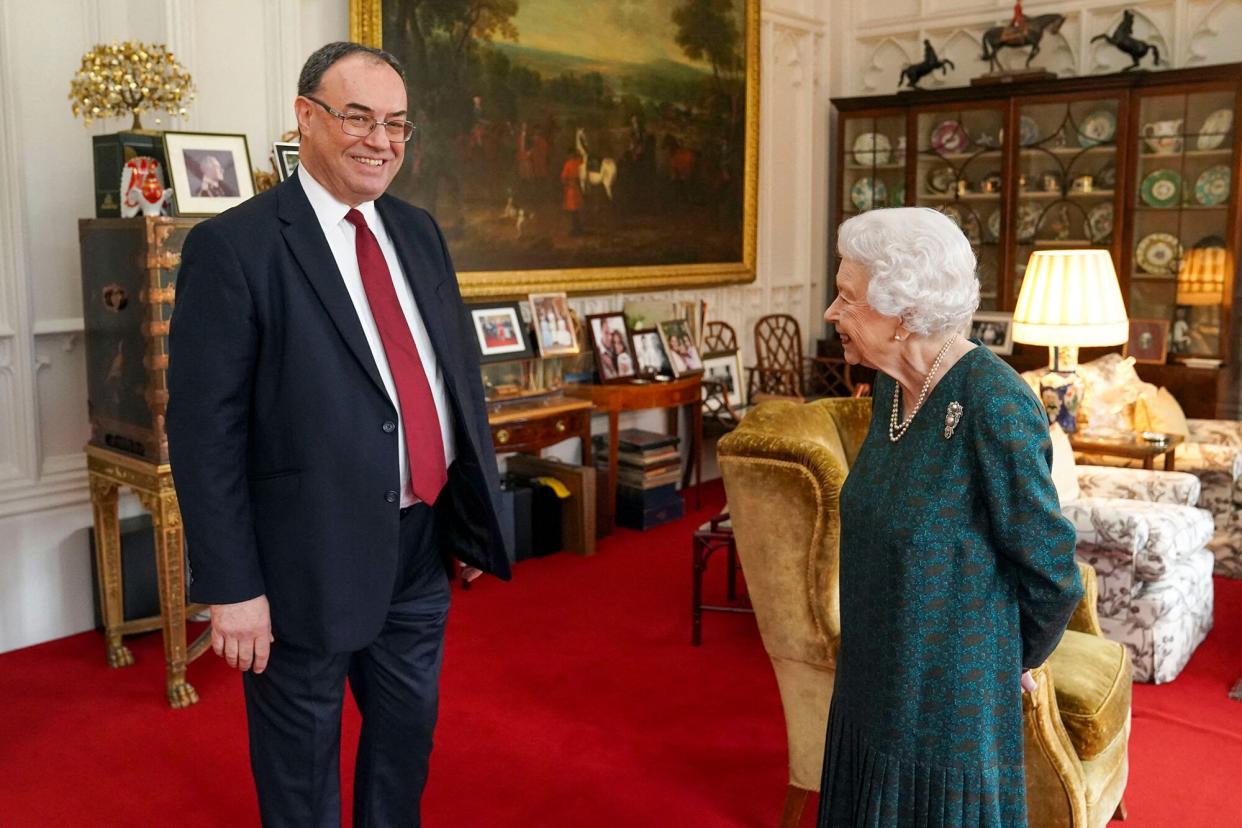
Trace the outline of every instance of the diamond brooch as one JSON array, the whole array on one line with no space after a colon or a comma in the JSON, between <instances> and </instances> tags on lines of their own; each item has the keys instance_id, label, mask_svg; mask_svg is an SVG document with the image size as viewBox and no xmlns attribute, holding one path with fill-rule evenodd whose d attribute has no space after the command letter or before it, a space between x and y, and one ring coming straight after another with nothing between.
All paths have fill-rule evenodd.
<instances>
[{"instance_id":1,"label":"diamond brooch","mask_svg":"<svg viewBox=\"0 0 1242 828\"><path fill-rule=\"evenodd\" d=\"M945 418L944 438L951 438L957 425L960 421L963 413L963 408L960 403L956 401L951 401L948 406Z\"/></svg>"}]
</instances>

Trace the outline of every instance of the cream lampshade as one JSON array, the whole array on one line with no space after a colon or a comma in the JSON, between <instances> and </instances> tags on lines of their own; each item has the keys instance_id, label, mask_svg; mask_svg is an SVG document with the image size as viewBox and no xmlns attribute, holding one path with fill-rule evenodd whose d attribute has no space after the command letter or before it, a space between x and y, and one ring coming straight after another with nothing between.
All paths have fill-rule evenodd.
<instances>
[{"instance_id":1,"label":"cream lampshade","mask_svg":"<svg viewBox=\"0 0 1242 828\"><path fill-rule=\"evenodd\" d=\"M1128 319L1111 256L1106 249L1072 249L1068 250L1040 250L1033 253L1028 262L1013 317L1013 337L1016 342L1050 346L1050 372L1041 381L1041 395L1052 419L1070 433L1077 429L1076 413L1081 393L1081 383L1075 376L1078 348L1117 345L1128 342Z\"/></svg>"}]
</instances>

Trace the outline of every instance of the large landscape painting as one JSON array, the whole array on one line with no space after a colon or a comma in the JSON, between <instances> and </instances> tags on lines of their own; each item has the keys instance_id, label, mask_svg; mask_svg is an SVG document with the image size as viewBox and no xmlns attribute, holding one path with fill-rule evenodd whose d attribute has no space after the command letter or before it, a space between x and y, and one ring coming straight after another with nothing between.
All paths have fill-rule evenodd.
<instances>
[{"instance_id":1,"label":"large landscape painting","mask_svg":"<svg viewBox=\"0 0 1242 828\"><path fill-rule=\"evenodd\" d=\"M467 294L498 295L545 289L579 291L744 281L754 278L757 148L757 0L352 0L353 37L393 52L406 66L412 118L419 127L393 192L431 211L443 227Z\"/></svg>"}]
</instances>

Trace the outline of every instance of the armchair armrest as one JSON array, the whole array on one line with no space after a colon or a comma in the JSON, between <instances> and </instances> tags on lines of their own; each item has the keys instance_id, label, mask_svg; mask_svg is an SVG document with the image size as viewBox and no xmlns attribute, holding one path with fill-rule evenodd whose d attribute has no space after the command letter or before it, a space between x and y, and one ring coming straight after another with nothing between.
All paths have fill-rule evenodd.
<instances>
[{"instance_id":1,"label":"armchair armrest","mask_svg":"<svg viewBox=\"0 0 1242 828\"><path fill-rule=\"evenodd\" d=\"M1083 596L1070 619L1066 629L1098 636L1104 636L1099 624L1097 607L1098 595L1098 579L1094 568L1078 560L1077 564L1084 589Z\"/></svg>"},{"instance_id":2,"label":"armchair armrest","mask_svg":"<svg viewBox=\"0 0 1242 828\"><path fill-rule=\"evenodd\" d=\"M1188 473L1101 466L1077 466L1077 479L1083 496L1094 498L1117 498L1155 503L1166 503L1194 506L1198 501L1201 491L1201 483L1197 477Z\"/></svg>"},{"instance_id":3,"label":"armchair armrest","mask_svg":"<svg viewBox=\"0 0 1242 828\"><path fill-rule=\"evenodd\" d=\"M1242 421L1206 419L1188 419L1189 438L1188 442L1192 442L1242 448Z\"/></svg>"},{"instance_id":4,"label":"armchair armrest","mask_svg":"<svg viewBox=\"0 0 1242 828\"><path fill-rule=\"evenodd\" d=\"M1085 772L1073 744L1063 724L1054 688L1052 672L1046 664L1031 670L1038 689L1022 694L1024 741L1024 766L1028 801L1037 807L1030 815L1033 825L1088 825Z\"/></svg>"},{"instance_id":5,"label":"armchair armrest","mask_svg":"<svg viewBox=\"0 0 1242 828\"><path fill-rule=\"evenodd\" d=\"M1204 547L1215 531L1211 515L1203 510L1185 505L1102 498L1083 498L1064 505L1061 512L1074 524L1077 534L1076 556L1093 567L1099 577L1100 611L1105 617L1112 617L1129 606L1133 597L1144 588L1142 584L1161 580L1176 562Z\"/></svg>"}]
</instances>

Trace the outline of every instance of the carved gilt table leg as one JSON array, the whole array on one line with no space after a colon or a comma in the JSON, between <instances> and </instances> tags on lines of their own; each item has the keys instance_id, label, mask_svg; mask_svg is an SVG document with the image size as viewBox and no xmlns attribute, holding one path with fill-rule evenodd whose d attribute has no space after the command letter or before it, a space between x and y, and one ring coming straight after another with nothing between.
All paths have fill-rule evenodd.
<instances>
[{"instance_id":1,"label":"carved gilt table leg","mask_svg":"<svg viewBox=\"0 0 1242 828\"><path fill-rule=\"evenodd\" d=\"M101 612L105 629L108 665L114 669L133 665L133 654L122 642L123 606L122 575L118 505L118 485L110 480L92 473L89 477L90 491L94 516L94 538Z\"/></svg>"},{"instance_id":2,"label":"carved gilt table leg","mask_svg":"<svg viewBox=\"0 0 1242 828\"><path fill-rule=\"evenodd\" d=\"M186 680L187 656L185 610L184 552L182 523L175 493L169 489L160 493L138 492L139 498L152 516L155 539L159 592L163 627L163 639L166 662L166 686L169 703L173 708L183 708L198 702L198 694Z\"/></svg>"}]
</instances>

